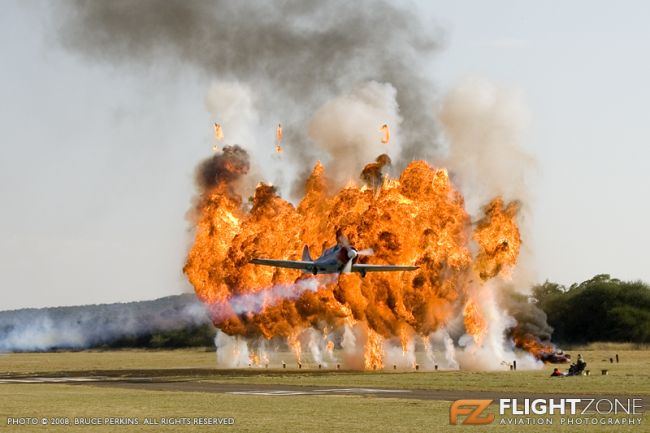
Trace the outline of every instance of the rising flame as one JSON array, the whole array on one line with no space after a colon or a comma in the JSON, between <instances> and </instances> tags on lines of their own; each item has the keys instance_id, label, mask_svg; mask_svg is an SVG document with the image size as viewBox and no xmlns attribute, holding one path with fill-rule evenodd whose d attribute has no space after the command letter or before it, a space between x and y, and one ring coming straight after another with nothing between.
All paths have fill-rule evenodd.
<instances>
[{"instance_id":1,"label":"rising flame","mask_svg":"<svg viewBox=\"0 0 650 433\"><path fill-rule=\"evenodd\" d=\"M276 152L281 154L282 150L282 149L281 145L283 137L283 132L281 124L278 124L276 131Z\"/></svg>"},{"instance_id":2,"label":"rising flame","mask_svg":"<svg viewBox=\"0 0 650 433\"><path fill-rule=\"evenodd\" d=\"M457 314L463 314L466 331L480 345L488 325L468 286L506 273L515 264L521 242L516 221L518 203L505 203L497 197L484 208L484 216L474 225L465 210L463 198L450 181L446 170L434 167L423 161L412 161L397 179L386 178L372 188L351 184L340 190L331 188L323 166L317 162L306 182L304 198L295 206L281 198L272 186L259 184L247 209L230 176L206 189L197 204L196 236L184 269L199 298L209 306L215 325L227 334L255 338L284 337L300 361L300 333L308 328L337 330L351 323L364 326L367 336L364 351L364 364L367 369L382 368L382 344L385 339L400 338L405 349L409 339L428 335L443 327ZM255 257L300 260L303 245L308 245L314 257L332 243L336 229L341 229L354 246L374 249L374 257L359 259L370 263L417 264L420 268L415 272L372 273L362 279L356 274L327 279L295 270L251 265L249 261ZM275 287L282 287L283 297L241 311L239 302L244 295L258 294L266 300ZM477 246L475 254L469 246L473 241Z\"/></svg>"},{"instance_id":3,"label":"rising flame","mask_svg":"<svg viewBox=\"0 0 650 433\"><path fill-rule=\"evenodd\" d=\"M473 298L469 297L466 302L463 309L463 315L465 327L469 335L471 335L476 344L480 346L487 332L487 323L480 311L477 301Z\"/></svg>"},{"instance_id":4,"label":"rising flame","mask_svg":"<svg viewBox=\"0 0 650 433\"><path fill-rule=\"evenodd\" d=\"M288 336L287 340L288 344L294 355L296 359L299 364L301 363L301 354L302 350L301 347L301 343L299 339L299 331L295 331Z\"/></svg>"},{"instance_id":5,"label":"rising flame","mask_svg":"<svg viewBox=\"0 0 650 433\"><path fill-rule=\"evenodd\" d=\"M383 339L377 332L371 329L368 329L364 353L364 367L368 370L375 370L383 368Z\"/></svg>"}]
</instances>

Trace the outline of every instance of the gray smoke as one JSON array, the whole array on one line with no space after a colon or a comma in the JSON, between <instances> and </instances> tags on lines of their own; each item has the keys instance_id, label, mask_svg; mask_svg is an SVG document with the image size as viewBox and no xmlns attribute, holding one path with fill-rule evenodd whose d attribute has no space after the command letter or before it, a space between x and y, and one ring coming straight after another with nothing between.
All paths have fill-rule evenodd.
<instances>
[{"instance_id":1,"label":"gray smoke","mask_svg":"<svg viewBox=\"0 0 650 433\"><path fill-rule=\"evenodd\" d=\"M528 334L536 337L541 341L550 341L553 329L548 323L546 313L535 304L534 299L516 292L513 287L503 287L499 299L499 303L506 311L511 316L516 320L516 326L509 331L512 336L522 336Z\"/></svg>"},{"instance_id":2,"label":"gray smoke","mask_svg":"<svg viewBox=\"0 0 650 433\"><path fill-rule=\"evenodd\" d=\"M118 342L135 341L162 332L180 330L211 324L204 305L191 294L163 298L153 301L36 309L25 309L0 312L0 352L33 351L45 351L55 349L83 349L108 345L114 345Z\"/></svg>"},{"instance_id":3,"label":"gray smoke","mask_svg":"<svg viewBox=\"0 0 650 433\"><path fill-rule=\"evenodd\" d=\"M292 0L265 2L182 0L121 0L103 1L74 0L58 4L56 11L60 26L60 39L65 47L88 58L105 62L150 67L189 65L203 72L211 79L247 83L254 92L257 112L264 113L261 121L276 125L280 120L285 128L284 144L290 157L310 164L316 154L307 137L308 120L317 108L338 94L350 92L361 83L371 81L390 83L395 87L402 123L402 154L398 166L413 158L431 158L437 154L436 122L432 108L433 88L422 72L424 64L438 47L438 29L431 23L422 23L412 5L397 5L387 1L314 1Z\"/></svg>"}]
</instances>

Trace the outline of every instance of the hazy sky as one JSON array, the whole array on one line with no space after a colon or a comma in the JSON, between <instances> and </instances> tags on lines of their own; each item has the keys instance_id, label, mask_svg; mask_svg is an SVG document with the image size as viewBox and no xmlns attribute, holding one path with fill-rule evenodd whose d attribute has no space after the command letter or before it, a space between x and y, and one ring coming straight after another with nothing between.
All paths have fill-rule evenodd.
<instances>
[{"instance_id":1,"label":"hazy sky","mask_svg":"<svg viewBox=\"0 0 650 433\"><path fill-rule=\"evenodd\" d=\"M185 214L194 191L192 175L195 163L209 154L211 142L210 120L204 102L210 79L185 68L174 71L163 69L137 70L93 63L62 49L54 39L48 1L5 1L0 19L0 207L0 283L3 295L0 310L31 306L65 305L149 299L190 290L181 270L190 240ZM650 239L645 223L650 220L650 86L649 29L650 4L643 2L424 1L419 7L424 20L443 27L446 43L428 70L441 95L465 77L482 77L521 91L533 121L524 145L537 161L539 170L531 175L531 237L525 240L532 254L536 279L569 283L582 281L602 272L624 279L650 279L650 268L646 252Z\"/></svg>"}]
</instances>

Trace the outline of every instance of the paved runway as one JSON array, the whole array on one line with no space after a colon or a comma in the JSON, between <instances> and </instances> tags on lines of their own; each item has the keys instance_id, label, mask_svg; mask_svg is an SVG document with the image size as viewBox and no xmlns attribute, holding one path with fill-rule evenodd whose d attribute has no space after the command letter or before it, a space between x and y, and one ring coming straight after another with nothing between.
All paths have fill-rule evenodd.
<instances>
[{"instance_id":1,"label":"paved runway","mask_svg":"<svg viewBox=\"0 0 650 433\"><path fill-rule=\"evenodd\" d=\"M216 393L236 395L248 395L270 397L300 396L335 395L357 395L381 398L395 398L425 400L452 401L462 399L484 399L497 400L502 398L507 399L531 399L572 398L589 399L620 398L618 399L642 398L642 406L647 409L650 405L650 398L641 396L629 395L569 395L565 394L486 391L441 390L421 389L394 389L346 387L300 386L295 385L267 384L219 383L196 380L179 381L150 377L130 377L90 376L56 377L32 376L34 377L0 378L0 383L31 384L43 383L109 387L156 391L189 392Z\"/></svg>"}]
</instances>

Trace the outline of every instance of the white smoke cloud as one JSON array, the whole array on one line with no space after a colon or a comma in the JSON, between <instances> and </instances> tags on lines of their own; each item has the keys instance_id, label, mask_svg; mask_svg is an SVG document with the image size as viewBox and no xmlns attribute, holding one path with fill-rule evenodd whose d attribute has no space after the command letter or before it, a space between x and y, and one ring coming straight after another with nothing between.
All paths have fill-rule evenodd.
<instances>
[{"instance_id":1,"label":"white smoke cloud","mask_svg":"<svg viewBox=\"0 0 650 433\"><path fill-rule=\"evenodd\" d=\"M133 303L39 309L29 309L0 312L0 352L31 351L44 351L58 348L67 349L81 349L108 344L124 338L135 338L144 335L202 325L210 323L205 306L191 296L181 296L164 298L144 303Z\"/></svg>"},{"instance_id":2,"label":"white smoke cloud","mask_svg":"<svg viewBox=\"0 0 650 433\"><path fill-rule=\"evenodd\" d=\"M437 365L441 369L457 370L459 367L456 357L456 348L453 340L446 328L441 328L432 333L426 338L428 342L424 344L425 354L426 357L425 368L432 369ZM434 356L439 353L439 357Z\"/></svg>"},{"instance_id":3,"label":"white smoke cloud","mask_svg":"<svg viewBox=\"0 0 650 433\"><path fill-rule=\"evenodd\" d=\"M515 90L501 87L487 80L475 78L463 81L449 92L444 100L440 116L444 132L448 141L448 156L445 164L454 175L454 180L463 192L469 212L476 215L477 209L498 194L507 200L520 199L528 199L530 195L528 180L536 165L534 158L523 146L526 131L530 122L529 115L521 93Z\"/></svg>"},{"instance_id":4,"label":"white smoke cloud","mask_svg":"<svg viewBox=\"0 0 650 433\"><path fill-rule=\"evenodd\" d=\"M363 344L367 338L365 334L365 330L358 324L354 326L346 324L343 331L343 338L341 344L343 355L343 361L347 368L356 369L364 369L364 360L363 356L364 352L364 346Z\"/></svg>"},{"instance_id":5,"label":"white smoke cloud","mask_svg":"<svg viewBox=\"0 0 650 433\"><path fill-rule=\"evenodd\" d=\"M375 159L379 154L386 153L394 159L401 153L400 126L402 121L396 99L396 90L391 84L372 81L359 86L351 92L334 98L324 104L314 115L309 126L309 135L317 147L324 150L330 158L327 164L327 172L335 181L340 186L350 180L350 176L358 176L364 166ZM389 124L391 141L388 145L381 143L382 134L379 128L384 124Z\"/></svg>"},{"instance_id":6,"label":"white smoke cloud","mask_svg":"<svg viewBox=\"0 0 650 433\"><path fill-rule=\"evenodd\" d=\"M456 359L455 353L455 349L453 341L447 331L443 329L443 337L445 352L445 359L447 360L448 368L453 369L458 369L459 365Z\"/></svg>"},{"instance_id":7,"label":"white smoke cloud","mask_svg":"<svg viewBox=\"0 0 650 433\"><path fill-rule=\"evenodd\" d=\"M208 90L205 102L206 108L211 115L213 122L219 123L224 129L224 139L219 143L222 147L223 143L234 144L245 144L254 148L256 143L255 130L259 125L259 115L256 109L253 94L249 85L234 81L230 82L218 81L212 83Z\"/></svg>"},{"instance_id":8,"label":"white smoke cloud","mask_svg":"<svg viewBox=\"0 0 650 433\"><path fill-rule=\"evenodd\" d=\"M215 341L217 365L230 368L244 367L248 365L250 357L248 342L243 338L239 336L230 336L218 330L214 341Z\"/></svg>"},{"instance_id":9,"label":"white smoke cloud","mask_svg":"<svg viewBox=\"0 0 650 433\"><path fill-rule=\"evenodd\" d=\"M412 369L416 365L415 342L412 338L406 343L406 348L403 348L399 340L392 340L384 343L384 363L386 368L393 368L393 366L402 369Z\"/></svg>"}]
</instances>

